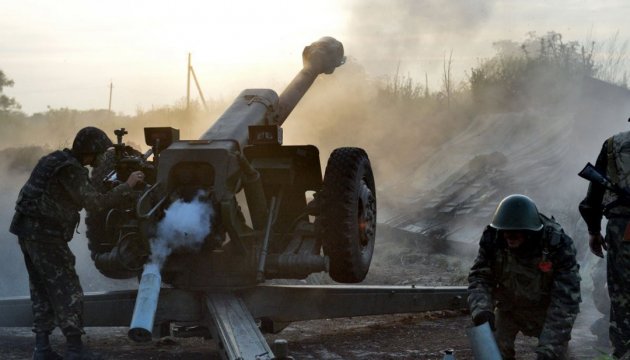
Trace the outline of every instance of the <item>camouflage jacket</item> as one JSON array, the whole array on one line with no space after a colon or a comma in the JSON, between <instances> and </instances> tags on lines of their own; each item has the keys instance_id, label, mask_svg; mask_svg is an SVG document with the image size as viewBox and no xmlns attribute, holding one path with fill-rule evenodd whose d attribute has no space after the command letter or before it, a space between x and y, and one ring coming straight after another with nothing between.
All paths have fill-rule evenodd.
<instances>
[{"instance_id":1,"label":"camouflage jacket","mask_svg":"<svg viewBox=\"0 0 630 360\"><path fill-rule=\"evenodd\" d=\"M527 239L531 242L525 249L522 244L518 251L509 249L497 230L488 226L481 237L478 255L469 273L468 304L473 317L483 311L494 311L495 306L507 310L522 311L546 309L543 329L539 337L539 348L559 345L569 340L575 317L579 311L580 295L580 285L579 266L576 261L576 251L571 238L565 234L556 222L541 215L542 220L545 225L540 236Z\"/></svg>"},{"instance_id":2,"label":"camouflage jacket","mask_svg":"<svg viewBox=\"0 0 630 360\"><path fill-rule=\"evenodd\" d=\"M33 238L44 241L70 241L79 221L79 210L84 209L98 211L119 203L126 196L131 193L131 189L125 182L105 195L94 189L88 178L88 171L71 153L69 149L59 150L41 158L32 172L30 177L21 190L16 203L16 211L11 226L11 232L19 236Z\"/></svg>"},{"instance_id":3,"label":"camouflage jacket","mask_svg":"<svg viewBox=\"0 0 630 360\"><path fill-rule=\"evenodd\" d=\"M604 211L603 200L605 191L604 187L596 183L591 182L589 185L586 197L579 203L579 212L587 225L589 233L599 233L601 230L601 222ZM602 174L607 176L608 161L607 152L608 139L603 145L595 164L595 168Z\"/></svg>"},{"instance_id":4,"label":"camouflage jacket","mask_svg":"<svg viewBox=\"0 0 630 360\"><path fill-rule=\"evenodd\" d=\"M601 220L604 215L608 218L630 218L630 203L626 200L619 199L615 194L596 183L590 182L586 196L579 205L579 209L580 213L587 225L589 233L593 234L601 232ZM595 167L600 173L609 177L614 184L626 189L630 189L630 169L628 169L630 156L630 132L623 132L607 139L604 143L596 160Z\"/></svg>"}]
</instances>

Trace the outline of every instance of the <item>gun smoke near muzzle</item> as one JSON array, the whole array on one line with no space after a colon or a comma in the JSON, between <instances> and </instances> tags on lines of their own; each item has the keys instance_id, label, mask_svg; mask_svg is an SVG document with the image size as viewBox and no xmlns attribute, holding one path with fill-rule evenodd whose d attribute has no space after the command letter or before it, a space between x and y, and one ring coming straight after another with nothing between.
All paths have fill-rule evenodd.
<instances>
[{"instance_id":1,"label":"gun smoke near muzzle","mask_svg":"<svg viewBox=\"0 0 630 360\"><path fill-rule=\"evenodd\" d=\"M179 198L165 210L165 216L158 224L156 237L151 240L151 255L150 260L144 267L139 286L134 310L129 332L129 337L133 340L139 342L151 341L151 333L158 302L161 284L160 270L170 254L174 251L182 249L193 251L197 250L203 245L205 238L211 233L213 210L209 203L201 201L207 194L201 190L192 201L186 202Z\"/></svg>"},{"instance_id":2,"label":"gun smoke near muzzle","mask_svg":"<svg viewBox=\"0 0 630 360\"><path fill-rule=\"evenodd\" d=\"M169 255L175 250L181 249L198 250L203 244L205 238L210 234L212 225L213 209L209 204L200 200L206 194L200 193L190 202L186 202L181 199L177 200L166 209L164 217L157 226L157 233L155 238L151 240L151 253L150 264L156 264L161 268Z\"/></svg>"}]
</instances>

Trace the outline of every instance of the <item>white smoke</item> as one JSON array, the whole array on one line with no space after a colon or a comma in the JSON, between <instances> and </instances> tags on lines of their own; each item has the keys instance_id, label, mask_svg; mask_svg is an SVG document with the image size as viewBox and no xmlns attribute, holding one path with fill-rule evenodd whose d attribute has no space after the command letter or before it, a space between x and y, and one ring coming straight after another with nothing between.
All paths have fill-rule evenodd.
<instances>
[{"instance_id":1,"label":"white smoke","mask_svg":"<svg viewBox=\"0 0 630 360\"><path fill-rule=\"evenodd\" d=\"M205 238L209 235L211 231L213 211L212 207L201 199L205 194L201 192L190 202L185 202L180 199L171 204L165 212L165 216L162 221L158 224L156 238L151 240L151 263L156 264L161 268L166 259L174 250L184 248L192 250L199 250L203 243Z\"/></svg>"}]
</instances>

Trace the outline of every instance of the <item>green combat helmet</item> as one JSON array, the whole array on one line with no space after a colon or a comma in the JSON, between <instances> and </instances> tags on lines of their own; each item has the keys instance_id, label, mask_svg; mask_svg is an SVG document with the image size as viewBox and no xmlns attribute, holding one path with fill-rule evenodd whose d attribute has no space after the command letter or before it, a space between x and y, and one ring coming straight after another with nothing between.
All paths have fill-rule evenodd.
<instances>
[{"instance_id":1,"label":"green combat helmet","mask_svg":"<svg viewBox=\"0 0 630 360\"><path fill-rule=\"evenodd\" d=\"M99 154L105 152L108 148L113 146L112 142L106 134L101 130L94 127L85 127L78 132L74 140L72 147L72 151L75 156L79 156L89 154Z\"/></svg>"},{"instance_id":2,"label":"green combat helmet","mask_svg":"<svg viewBox=\"0 0 630 360\"><path fill-rule=\"evenodd\" d=\"M514 194L506 197L500 202L495 212L490 226L498 230L522 230L539 231L543 228L543 224L541 220L535 203L527 196L518 194Z\"/></svg>"}]
</instances>

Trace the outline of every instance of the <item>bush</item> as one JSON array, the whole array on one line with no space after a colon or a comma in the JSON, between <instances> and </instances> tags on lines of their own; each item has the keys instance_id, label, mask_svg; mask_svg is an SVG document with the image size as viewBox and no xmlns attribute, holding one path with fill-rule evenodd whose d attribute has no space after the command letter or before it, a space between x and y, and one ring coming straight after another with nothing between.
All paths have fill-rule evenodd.
<instances>
[{"instance_id":1,"label":"bush","mask_svg":"<svg viewBox=\"0 0 630 360\"><path fill-rule=\"evenodd\" d=\"M492 58L481 62L478 67L471 69L469 80L472 97L480 109L489 110L513 110L517 108L521 108L524 102L532 102L537 105L546 105L555 103L575 81L580 81L585 77L591 77L595 75L596 69L593 59L593 47L587 48L574 41L564 42L560 33L550 32L544 36L536 36L534 32L529 34L529 38L521 44L509 41L504 41L493 43L498 53Z\"/></svg>"}]
</instances>

